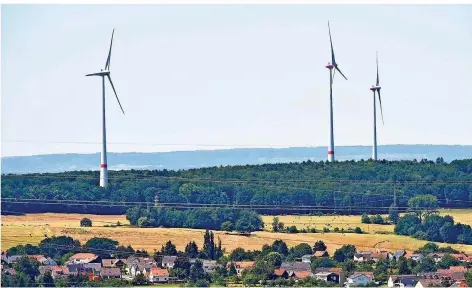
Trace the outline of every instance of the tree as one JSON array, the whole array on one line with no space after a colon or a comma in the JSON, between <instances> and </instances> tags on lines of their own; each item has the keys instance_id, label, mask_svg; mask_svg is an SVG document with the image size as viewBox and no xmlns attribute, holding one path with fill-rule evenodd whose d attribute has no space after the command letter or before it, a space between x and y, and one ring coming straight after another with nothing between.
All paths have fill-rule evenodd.
<instances>
[{"instance_id":1,"label":"tree","mask_svg":"<svg viewBox=\"0 0 472 288\"><path fill-rule=\"evenodd\" d=\"M304 255L311 254L313 253L312 249L310 245L306 243L301 243L295 246L290 249L290 254L295 258L299 258L303 256Z\"/></svg>"},{"instance_id":2,"label":"tree","mask_svg":"<svg viewBox=\"0 0 472 288\"><path fill-rule=\"evenodd\" d=\"M210 287L209 282L207 280L203 279L198 279L195 283L195 287Z\"/></svg>"},{"instance_id":3,"label":"tree","mask_svg":"<svg viewBox=\"0 0 472 288\"><path fill-rule=\"evenodd\" d=\"M55 236L49 237L44 239L40 241L39 248L41 253L48 257L59 258L63 256L64 254L76 252L80 251L80 242L68 236Z\"/></svg>"},{"instance_id":4,"label":"tree","mask_svg":"<svg viewBox=\"0 0 472 288\"><path fill-rule=\"evenodd\" d=\"M231 263L230 268L228 274L228 276L233 276L237 275L237 271L233 263Z\"/></svg>"},{"instance_id":5,"label":"tree","mask_svg":"<svg viewBox=\"0 0 472 288\"><path fill-rule=\"evenodd\" d=\"M292 225L293 226L288 227L288 232L291 233L297 233L299 232L296 226Z\"/></svg>"},{"instance_id":6,"label":"tree","mask_svg":"<svg viewBox=\"0 0 472 288\"><path fill-rule=\"evenodd\" d=\"M420 262L420 263L418 266L419 273L420 272L435 272L436 270L435 264L434 260L428 257L424 257Z\"/></svg>"},{"instance_id":7,"label":"tree","mask_svg":"<svg viewBox=\"0 0 472 288\"><path fill-rule=\"evenodd\" d=\"M119 242L109 238L95 237L90 239L89 239L84 246L88 251L92 251L103 259L110 258L112 251L115 251L117 246Z\"/></svg>"},{"instance_id":8,"label":"tree","mask_svg":"<svg viewBox=\"0 0 472 288\"><path fill-rule=\"evenodd\" d=\"M42 283L42 286L47 287L55 287L54 280L52 276L50 271L46 271L43 277L41 277L41 279L40 283Z\"/></svg>"},{"instance_id":9,"label":"tree","mask_svg":"<svg viewBox=\"0 0 472 288\"><path fill-rule=\"evenodd\" d=\"M279 232L284 230L284 223L283 223L279 221L279 217L273 217L273 219L272 228L273 232Z\"/></svg>"},{"instance_id":10,"label":"tree","mask_svg":"<svg viewBox=\"0 0 472 288\"><path fill-rule=\"evenodd\" d=\"M465 275L465 280L469 287L472 287L472 270L468 270L465 274L464 277Z\"/></svg>"},{"instance_id":11,"label":"tree","mask_svg":"<svg viewBox=\"0 0 472 288\"><path fill-rule=\"evenodd\" d=\"M283 240L278 240L280 239L273 241L272 247L273 251L277 252L282 255L286 256L289 253L288 248L286 244Z\"/></svg>"},{"instance_id":12,"label":"tree","mask_svg":"<svg viewBox=\"0 0 472 288\"><path fill-rule=\"evenodd\" d=\"M362 229L359 227L355 227L354 232L358 234L362 234Z\"/></svg>"},{"instance_id":13,"label":"tree","mask_svg":"<svg viewBox=\"0 0 472 288\"><path fill-rule=\"evenodd\" d=\"M252 287L253 287L260 283L259 282L260 278L259 275L254 274L249 272L250 273L246 273L243 278L243 284L247 286Z\"/></svg>"},{"instance_id":14,"label":"tree","mask_svg":"<svg viewBox=\"0 0 472 288\"><path fill-rule=\"evenodd\" d=\"M410 273L412 273L408 265L407 260L404 256L401 256L399 259L397 264L398 268L398 273L402 275L412 274Z\"/></svg>"},{"instance_id":15,"label":"tree","mask_svg":"<svg viewBox=\"0 0 472 288\"><path fill-rule=\"evenodd\" d=\"M22 256L18 261L14 263L13 267L17 273L22 273L27 276L34 281L34 278L38 276L40 274L39 271L39 264L36 260L32 260L26 256Z\"/></svg>"},{"instance_id":16,"label":"tree","mask_svg":"<svg viewBox=\"0 0 472 288\"><path fill-rule=\"evenodd\" d=\"M198 252L198 247L195 241L192 241L188 243L185 248L185 252L187 256L187 257L192 258L196 258L198 256L199 250Z\"/></svg>"},{"instance_id":17,"label":"tree","mask_svg":"<svg viewBox=\"0 0 472 288\"><path fill-rule=\"evenodd\" d=\"M282 262L282 258L280 254L276 252L271 252L265 256L264 259L265 262L272 267L277 268L279 268L280 267Z\"/></svg>"},{"instance_id":18,"label":"tree","mask_svg":"<svg viewBox=\"0 0 472 288\"><path fill-rule=\"evenodd\" d=\"M146 217L142 216L144 217L140 217L137 222L137 226L142 228L145 227L150 227L151 225L151 224L150 220Z\"/></svg>"},{"instance_id":19,"label":"tree","mask_svg":"<svg viewBox=\"0 0 472 288\"><path fill-rule=\"evenodd\" d=\"M317 240L319 241L316 241L313 247L313 251L326 251L327 247L323 241L321 240Z\"/></svg>"},{"instance_id":20,"label":"tree","mask_svg":"<svg viewBox=\"0 0 472 288\"><path fill-rule=\"evenodd\" d=\"M389 276L388 270L389 268L388 262L385 260L379 260L377 264L374 271L374 276L377 281L381 281L383 282L387 281L387 280Z\"/></svg>"},{"instance_id":21,"label":"tree","mask_svg":"<svg viewBox=\"0 0 472 288\"><path fill-rule=\"evenodd\" d=\"M161 253L162 255L175 256L177 255L177 251L176 247L171 241L167 241L165 245L161 247Z\"/></svg>"},{"instance_id":22,"label":"tree","mask_svg":"<svg viewBox=\"0 0 472 288\"><path fill-rule=\"evenodd\" d=\"M200 279L206 279L206 276L204 271L202 262L198 260L191 266L190 270L189 277L193 283Z\"/></svg>"},{"instance_id":23,"label":"tree","mask_svg":"<svg viewBox=\"0 0 472 288\"><path fill-rule=\"evenodd\" d=\"M333 256L334 259L339 262L343 262L353 258L356 251L356 247L353 245L343 245L342 247L336 250Z\"/></svg>"},{"instance_id":24,"label":"tree","mask_svg":"<svg viewBox=\"0 0 472 288\"><path fill-rule=\"evenodd\" d=\"M370 223L377 224L382 224L384 223L384 219L380 216L382 215L377 214L377 215L371 217L370 221L372 222Z\"/></svg>"},{"instance_id":25,"label":"tree","mask_svg":"<svg viewBox=\"0 0 472 288\"><path fill-rule=\"evenodd\" d=\"M145 275L141 273L137 275L133 278L132 284L135 285L146 285L147 283L147 279Z\"/></svg>"},{"instance_id":26,"label":"tree","mask_svg":"<svg viewBox=\"0 0 472 288\"><path fill-rule=\"evenodd\" d=\"M88 218L82 218L80 222L80 226L83 227L92 227L92 221Z\"/></svg>"},{"instance_id":27,"label":"tree","mask_svg":"<svg viewBox=\"0 0 472 288\"><path fill-rule=\"evenodd\" d=\"M450 266L458 266L460 263L460 261L453 257L448 253L443 256L438 264L439 268L444 269L449 269Z\"/></svg>"},{"instance_id":28,"label":"tree","mask_svg":"<svg viewBox=\"0 0 472 288\"><path fill-rule=\"evenodd\" d=\"M221 224L221 229L225 231L230 232L233 230L233 223L230 221L226 221Z\"/></svg>"},{"instance_id":29,"label":"tree","mask_svg":"<svg viewBox=\"0 0 472 288\"><path fill-rule=\"evenodd\" d=\"M366 224L370 224L371 222L370 218L367 214L363 214L361 218L361 222Z\"/></svg>"},{"instance_id":30,"label":"tree","mask_svg":"<svg viewBox=\"0 0 472 288\"><path fill-rule=\"evenodd\" d=\"M415 213L419 218L421 223L424 216L435 212L438 207L438 202L437 197L429 194L421 194L416 196L409 199L408 202L409 209Z\"/></svg>"},{"instance_id":31,"label":"tree","mask_svg":"<svg viewBox=\"0 0 472 288\"><path fill-rule=\"evenodd\" d=\"M325 257L321 257L323 258L318 258L314 259L311 263L311 267L313 271L314 270L317 268L329 268L336 267L336 263L335 261Z\"/></svg>"},{"instance_id":32,"label":"tree","mask_svg":"<svg viewBox=\"0 0 472 288\"><path fill-rule=\"evenodd\" d=\"M389 208L389 212L388 219L391 221L396 224L399 218L399 214L397 206L394 204L392 204Z\"/></svg>"}]
</instances>

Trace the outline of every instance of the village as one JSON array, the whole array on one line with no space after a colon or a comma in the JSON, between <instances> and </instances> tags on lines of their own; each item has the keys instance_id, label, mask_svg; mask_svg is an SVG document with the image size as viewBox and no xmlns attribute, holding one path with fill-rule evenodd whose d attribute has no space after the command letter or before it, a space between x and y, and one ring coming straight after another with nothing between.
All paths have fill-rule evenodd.
<instances>
[{"instance_id":1,"label":"village","mask_svg":"<svg viewBox=\"0 0 472 288\"><path fill-rule=\"evenodd\" d=\"M472 273L472 256L445 248L440 248L434 243L427 243L423 250L440 250L436 252L412 253L402 250L391 252L378 249L371 251L357 250L353 245L346 245L337 250L332 256L328 254L326 245L321 241L316 242L313 248L305 242L290 248L281 240L275 240L272 246L264 245L261 251L249 251L239 248L216 259L204 259L200 257L213 258L220 256L216 252L219 248L211 241L200 252L194 241L188 244L185 252L177 251L170 241L155 256L143 255L105 250L112 258L104 258L101 250L74 253L60 265L52 258L42 254L26 255L10 255L6 252L2 252L2 280L9 276L14 277L19 272L17 262L28 261L36 264L39 271L34 277L35 281L44 282L46 275L51 276L55 283L61 279L74 279L79 276L89 282L100 282L112 280L121 281L126 285L145 285L180 284L185 287L190 283L199 283L199 286L243 286L307 286L336 286L353 287L357 286L382 287L467 287ZM206 257L204 250L212 252L212 257ZM300 255L307 251L312 253ZM197 282L203 279L208 282Z\"/></svg>"}]
</instances>

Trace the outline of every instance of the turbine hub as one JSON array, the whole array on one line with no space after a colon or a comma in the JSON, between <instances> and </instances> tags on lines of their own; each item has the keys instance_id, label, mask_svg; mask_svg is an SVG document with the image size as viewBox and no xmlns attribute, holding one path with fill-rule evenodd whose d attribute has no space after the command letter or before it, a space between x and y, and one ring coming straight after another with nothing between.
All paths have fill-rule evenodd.
<instances>
[{"instance_id":1,"label":"turbine hub","mask_svg":"<svg viewBox=\"0 0 472 288\"><path fill-rule=\"evenodd\" d=\"M325 67L329 69L333 69L334 67L334 65L330 63L328 63Z\"/></svg>"},{"instance_id":2,"label":"turbine hub","mask_svg":"<svg viewBox=\"0 0 472 288\"><path fill-rule=\"evenodd\" d=\"M376 87L373 86L369 88L371 91L376 91Z\"/></svg>"}]
</instances>

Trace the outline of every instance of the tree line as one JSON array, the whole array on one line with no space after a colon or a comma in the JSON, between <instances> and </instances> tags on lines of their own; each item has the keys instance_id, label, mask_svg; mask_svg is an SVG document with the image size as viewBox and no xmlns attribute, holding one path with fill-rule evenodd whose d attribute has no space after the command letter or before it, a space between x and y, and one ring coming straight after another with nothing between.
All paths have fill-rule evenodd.
<instances>
[{"instance_id":1,"label":"tree line","mask_svg":"<svg viewBox=\"0 0 472 288\"><path fill-rule=\"evenodd\" d=\"M235 230L243 233L250 232L262 229L264 224L261 217L255 211L231 208L205 208L182 210L178 210L173 208L155 207L149 210L137 207L127 209L126 216L132 225L140 227L157 227L182 228L191 228L221 230Z\"/></svg>"},{"instance_id":2,"label":"tree line","mask_svg":"<svg viewBox=\"0 0 472 288\"><path fill-rule=\"evenodd\" d=\"M2 213L19 212L59 212L105 214L124 214L130 206L147 207L157 201L161 203L195 204L252 205L258 209L259 213L271 215L301 213L382 214L388 212L388 208L396 201L397 207L406 207L410 198L420 194L429 194L437 197L439 207L472 207L472 160L458 160L447 163L439 159L435 162L426 160L416 161L348 161L331 163L306 161L299 163L271 164L217 167L174 171L166 170L143 170L109 171L109 187L105 189L98 186L99 176L98 171L74 171L61 173L2 175ZM22 199L82 200L86 202L52 204L18 201ZM318 206L318 208L303 208L293 209L302 206ZM263 204L271 207L264 208Z\"/></svg>"}]
</instances>

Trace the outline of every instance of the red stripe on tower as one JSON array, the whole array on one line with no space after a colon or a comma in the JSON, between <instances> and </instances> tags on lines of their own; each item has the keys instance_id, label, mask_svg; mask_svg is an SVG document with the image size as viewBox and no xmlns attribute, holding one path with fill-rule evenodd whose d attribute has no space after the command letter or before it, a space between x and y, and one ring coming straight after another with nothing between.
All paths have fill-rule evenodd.
<instances>
[{"instance_id":1,"label":"red stripe on tower","mask_svg":"<svg viewBox=\"0 0 472 288\"><path fill-rule=\"evenodd\" d=\"M333 154L334 156L334 151L328 151L328 154Z\"/></svg>"},{"instance_id":2,"label":"red stripe on tower","mask_svg":"<svg viewBox=\"0 0 472 288\"><path fill-rule=\"evenodd\" d=\"M101 163L100 168L107 168L107 164L102 164Z\"/></svg>"}]
</instances>

